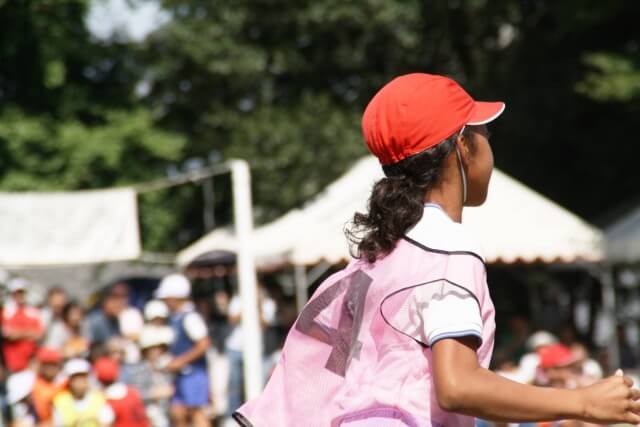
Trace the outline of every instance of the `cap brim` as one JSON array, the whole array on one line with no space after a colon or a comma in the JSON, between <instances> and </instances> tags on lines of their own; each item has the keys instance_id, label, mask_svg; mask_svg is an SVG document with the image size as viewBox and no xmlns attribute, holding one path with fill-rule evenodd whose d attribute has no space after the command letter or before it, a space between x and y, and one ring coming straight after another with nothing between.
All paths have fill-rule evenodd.
<instances>
[{"instance_id":1,"label":"cap brim","mask_svg":"<svg viewBox=\"0 0 640 427\"><path fill-rule=\"evenodd\" d=\"M564 358L558 362L557 367L567 367L572 365L580 361L580 358L578 357L574 354L571 355Z\"/></svg>"},{"instance_id":2,"label":"cap brim","mask_svg":"<svg viewBox=\"0 0 640 427\"><path fill-rule=\"evenodd\" d=\"M466 124L472 126L488 124L500 116L505 109L505 102L485 102L475 101L475 106L472 114Z\"/></svg>"},{"instance_id":3,"label":"cap brim","mask_svg":"<svg viewBox=\"0 0 640 427\"><path fill-rule=\"evenodd\" d=\"M64 373L69 377L77 375L89 375L90 371L82 369L83 370L77 369L79 370L72 370Z\"/></svg>"},{"instance_id":4,"label":"cap brim","mask_svg":"<svg viewBox=\"0 0 640 427\"><path fill-rule=\"evenodd\" d=\"M154 293L153 295L155 299L161 300L166 298L171 297L170 292L166 292L168 291L165 289L157 289Z\"/></svg>"}]
</instances>

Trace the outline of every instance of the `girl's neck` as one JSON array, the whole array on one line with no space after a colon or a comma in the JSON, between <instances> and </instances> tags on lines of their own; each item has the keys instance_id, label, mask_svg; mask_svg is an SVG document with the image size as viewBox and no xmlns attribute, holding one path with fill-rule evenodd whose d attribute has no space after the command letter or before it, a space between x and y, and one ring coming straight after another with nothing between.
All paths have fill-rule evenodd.
<instances>
[{"instance_id":1,"label":"girl's neck","mask_svg":"<svg viewBox=\"0 0 640 427\"><path fill-rule=\"evenodd\" d=\"M463 197L462 179L457 158L455 154L451 154L446 160L438 183L429 190L425 196L424 201L427 203L434 203L440 206L453 221L458 223L462 223Z\"/></svg>"},{"instance_id":2,"label":"girl's neck","mask_svg":"<svg viewBox=\"0 0 640 427\"><path fill-rule=\"evenodd\" d=\"M425 198L425 202L436 204L441 207L446 214L455 222L460 223L462 222L462 213L463 207L461 197L451 198L453 197L446 197L444 193L437 188L434 188Z\"/></svg>"}]
</instances>

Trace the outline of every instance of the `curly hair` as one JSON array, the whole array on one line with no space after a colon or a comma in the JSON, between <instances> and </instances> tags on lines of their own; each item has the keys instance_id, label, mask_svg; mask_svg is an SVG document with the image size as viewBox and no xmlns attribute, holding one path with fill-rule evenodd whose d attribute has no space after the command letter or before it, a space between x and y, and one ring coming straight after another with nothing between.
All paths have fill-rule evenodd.
<instances>
[{"instance_id":1,"label":"curly hair","mask_svg":"<svg viewBox=\"0 0 640 427\"><path fill-rule=\"evenodd\" d=\"M382 166L386 176L374 184L368 203L368 213L357 212L345 230L345 234L351 245L351 254L356 258L364 258L371 264L392 252L400 238L422 218L425 195L440 179L443 164L448 155L455 149L455 142L459 134L457 133L431 148L390 165Z\"/></svg>"}]
</instances>

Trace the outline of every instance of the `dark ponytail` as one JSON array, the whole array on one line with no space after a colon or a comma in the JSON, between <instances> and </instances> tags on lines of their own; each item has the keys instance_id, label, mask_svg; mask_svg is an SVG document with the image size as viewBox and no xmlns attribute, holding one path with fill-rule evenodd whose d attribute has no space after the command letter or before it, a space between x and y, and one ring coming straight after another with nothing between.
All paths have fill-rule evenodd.
<instances>
[{"instance_id":1,"label":"dark ponytail","mask_svg":"<svg viewBox=\"0 0 640 427\"><path fill-rule=\"evenodd\" d=\"M368 204L368 213L357 212L354 216L351 225L344 231L352 247L352 255L358 258L364 258L371 264L391 252L400 238L422 218L425 195L439 180L444 159L454 150L457 133L436 146L391 165L382 166L386 176L374 185Z\"/></svg>"}]
</instances>

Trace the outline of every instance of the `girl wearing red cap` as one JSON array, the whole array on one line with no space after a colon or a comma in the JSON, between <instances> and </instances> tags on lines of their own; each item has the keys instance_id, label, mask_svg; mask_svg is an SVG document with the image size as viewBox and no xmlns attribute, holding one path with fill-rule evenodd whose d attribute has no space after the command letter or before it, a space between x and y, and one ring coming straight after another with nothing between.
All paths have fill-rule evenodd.
<instances>
[{"instance_id":1,"label":"girl wearing red cap","mask_svg":"<svg viewBox=\"0 0 640 427\"><path fill-rule=\"evenodd\" d=\"M631 388L631 380L618 375L586 388L571 390L533 387L512 382L488 371L495 335L494 309L486 283L486 271L482 252L461 224L463 207L481 205L485 200L494 163L486 124L498 117L505 108L502 102L476 102L453 80L437 75L411 74L394 79L374 96L363 115L362 128L369 150L378 157L386 176L372 190L367 213L356 213L348 236L356 248L355 259L344 269L323 282L300 315L285 344L282 357L262 395L241 407L234 416L241 426L370 427L474 426L474 416L505 422L556 420L566 418L603 423L640 422L639 393Z\"/></svg>"}]
</instances>

